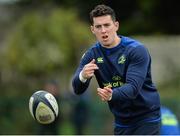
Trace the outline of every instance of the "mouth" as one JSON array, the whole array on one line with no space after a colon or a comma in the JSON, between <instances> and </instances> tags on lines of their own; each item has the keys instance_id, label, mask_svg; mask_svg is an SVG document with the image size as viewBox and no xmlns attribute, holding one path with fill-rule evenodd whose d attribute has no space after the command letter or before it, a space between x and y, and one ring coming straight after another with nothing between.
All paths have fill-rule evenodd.
<instances>
[{"instance_id":1,"label":"mouth","mask_svg":"<svg viewBox=\"0 0 180 136\"><path fill-rule=\"evenodd\" d=\"M103 35L102 38L103 40L107 40L108 39L108 35Z\"/></svg>"}]
</instances>

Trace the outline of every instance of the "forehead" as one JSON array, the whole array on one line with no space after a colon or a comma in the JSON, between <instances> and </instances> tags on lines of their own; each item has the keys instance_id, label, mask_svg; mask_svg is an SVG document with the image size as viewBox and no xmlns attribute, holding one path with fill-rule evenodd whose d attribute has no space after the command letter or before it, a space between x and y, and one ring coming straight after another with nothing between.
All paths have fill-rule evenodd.
<instances>
[{"instance_id":1,"label":"forehead","mask_svg":"<svg viewBox=\"0 0 180 136\"><path fill-rule=\"evenodd\" d=\"M105 16L93 17L93 21L94 25L99 25L108 23L112 23L113 21L110 15L103 15Z\"/></svg>"}]
</instances>

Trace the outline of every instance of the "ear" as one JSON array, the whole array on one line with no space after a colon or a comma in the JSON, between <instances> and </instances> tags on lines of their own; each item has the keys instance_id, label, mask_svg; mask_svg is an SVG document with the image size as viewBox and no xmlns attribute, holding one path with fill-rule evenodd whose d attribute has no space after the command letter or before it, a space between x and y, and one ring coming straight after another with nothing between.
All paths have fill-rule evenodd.
<instances>
[{"instance_id":1,"label":"ear","mask_svg":"<svg viewBox=\"0 0 180 136\"><path fill-rule=\"evenodd\" d=\"M91 30L94 35L95 31L94 33L94 27L91 25Z\"/></svg>"},{"instance_id":2,"label":"ear","mask_svg":"<svg viewBox=\"0 0 180 136\"><path fill-rule=\"evenodd\" d=\"M119 28L119 22L117 21L115 22L116 30L116 32Z\"/></svg>"}]
</instances>

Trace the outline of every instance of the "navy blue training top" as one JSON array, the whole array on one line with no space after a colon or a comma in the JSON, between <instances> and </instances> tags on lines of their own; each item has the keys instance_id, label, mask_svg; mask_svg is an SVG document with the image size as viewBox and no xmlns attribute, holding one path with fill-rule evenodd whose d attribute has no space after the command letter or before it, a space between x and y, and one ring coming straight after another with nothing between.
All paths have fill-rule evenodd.
<instances>
[{"instance_id":1,"label":"navy blue training top","mask_svg":"<svg viewBox=\"0 0 180 136\"><path fill-rule=\"evenodd\" d=\"M151 74L151 58L147 49L139 42L133 39L124 36L120 36L121 42L116 47L110 48L105 48L98 42L91 47L83 56L81 60L80 64L73 78L72 85L76 94L82 94L88 87L91 79L89 79L84 83L81 82L79 78L79 74L85 65L95 58L97 66L100 68L95 71L95 76L100 87L102 88L109 85L113 88L113 93L111 101L108 101L109 107L115 118L115 124L122 126L130 126L134 124L139 122L150 121L160 121L160 100L159 95L155 86L152 81Z\"/></svg>"}]
</instances>

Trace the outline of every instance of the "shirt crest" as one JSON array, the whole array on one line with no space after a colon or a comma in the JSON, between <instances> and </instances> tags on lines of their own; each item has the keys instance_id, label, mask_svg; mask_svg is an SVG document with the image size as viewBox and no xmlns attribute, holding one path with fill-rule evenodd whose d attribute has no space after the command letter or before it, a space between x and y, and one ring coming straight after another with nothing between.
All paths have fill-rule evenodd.
<instances>
[{"instance_id":1,"label":"shirt crest","mask_svg":"<svg viewBox=\"0 0 180 136\"><path fill-rule=\"evenodd\" d=\"M126 59L125 55L121 55L123 56L120 56L118 60L118 64L124 64L126 60Z\"/></svg>"}]
</instances>

